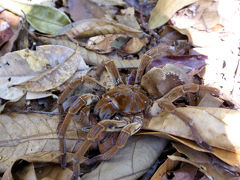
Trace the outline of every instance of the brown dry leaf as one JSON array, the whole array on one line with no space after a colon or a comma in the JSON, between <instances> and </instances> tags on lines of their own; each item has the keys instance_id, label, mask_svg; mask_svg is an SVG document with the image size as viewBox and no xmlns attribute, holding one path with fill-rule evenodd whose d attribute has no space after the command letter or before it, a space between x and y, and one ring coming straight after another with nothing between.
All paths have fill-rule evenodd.
<instances>
[{"instance_id":1,"label":"brown dry leaf","mask_svg":"<svg viewBox=\"0 0 240 180\"><path fill-rule=\"evenodd\" d=\"M86 68L86 66L79 52L79 48L78 47L67 60L60 64L54 67L50 70L45 72L34 78L26 82L19 84L18 87L20 87L28 91L37 92L41 92L56 88L62 84L70 78L77 70L83 63Z\"/></svg>"},{"instance_id":2,"label":"brown dry leaf","mask_svg":"<svg viewBox=\"0 0 240 180\"><path fill-rule=\"evenodd\" d=\"M0 13L0 19L2 19L6 21L7 21L11 28L13 32L13 35L9 41L2 47L0 52L0 56L2 56L7 53L11 51L13 47L14 43L18 37L20 31L22 27L22 24L20 22L21 18L18 16L6 10L5 10Z\"/></svg>"},{"instance_id":3,"label":"brown dry leaf","mask_svg":"<svg viewBox=\"0 0 240 180\"><path fill-rule=\"evenodd\" d=\"M234 176L230 173L226 173L227 168L230 172L232 170L227 167L231 168L230 166L220 161L215 160L214 161L215 157L210 158L206 153L200 152L186 146L182 144L176 143L173 144L173 145L177 150L178 152L183 154L188 157L189 160L199 165L200 166L204 166L209 175L211 175L214 179L221 180L227 180Z\"/></svg>"},{"instance_id":4,"label":"brown dry leaf","mask_svg":"<svg viewBox=\"0 0 240 180\"><path fill-rule=\"evenodd\" d=\"M158 0L156 7L154 9L151 14L149 21L149 25L148 25L150 29L153 29L163 25L164 24L179 10L184 7L193 3L197 1L198 0Z\"/></svg>"},{"instance_id":5,"label":"brown dry leaf","mask_svg":"<svg viewBox=\"0 0 240 180\"><path fill-rule=\"evenodd\" d=\"M189 106L187 107L183 107L177 108L178 111L183 113L193 120L193 122L198 130L198 131L204 140L205 141L212 146L220 148L229 151L233 152L240 153L240 141L238 137L238 133L239 131L238 127L240 122L238 120L240 116L240 112L236 110L227 109L223 108L197 107ZM191 131L189 127L181 120L176 116L166 112L162 112L157 116L152 118L146 128L152 130L171 134L180 137L193 140Z\"/></svg>"},{"instance_id":6,"label":"brown dry leaf","mask_svg":"<svg viewBox=\"0 0 240 180\"><path fill-rule=\"evenodd\" d=\"M84 21L78 25L69 30L66 34L68 37L73 38L78 38L95 36L99 35L114 34L124 34L130 36L137 36L137 37L142 35L142 31L126 26L122 24L116 23L101 19L90 19Z\"/></svg>"},{"instance_id":7,"label":"brown dry leaf","mask_svg":"<svg viewBox=\"0 0 240 180\"><path fill-rule=\"evenodd\" d=\"M123 45L121 48L122 51L128 54L134 54L140 51L146 43L144 39L134 38L130 39L127 43L128 44Z\"/></svg>"},{"instance_id":8,"label":"brown dry leaf","mask_svg":"<svg viewBox=\"0 0 240 180\"><path fill-rule=\"evenodd\" d=\"M85 19L94 18L100 18L104 17L105 13L101 8L101 7L90 1L86 0L77 0L79 1L73 0L68 0L69 14L70 12L71 18L75 21L77 21Z\"/></svg>"},{"instance_id":9,"label":"brown dry leaf","mask_svg":"<svg viewBox=\"0 0 240 180\"><path fill-rule=\"evenodd\" d=\"M0 46L1 46L8 41L10 40L13 35L13 31L11 29L10 25L4 20L0 19Z\"/></svg>"},{"instance_id":10,"label":"brown dry leaf","mask_svg":"<svg viewBox=\"0 0 240 180\"><path fill-rule=\"evenodd\" d=\"M184 84L189 82L189 79L186 73L183 69L178 66L171 64L166 64L166 65L158 67L153 68L145 74L142 78L141 85L151 96L156 97L161 97L168 92L173 88L179 85Z\"/></svg>"},{"instance_id":11,"label":"brown dry leaf","mask_svg":"<svg viewBox=\"0 0 240 180\"><path fill-rule=\"evenodd\" d=\"M0 80L0 97L7 100L16 101L24 95L24 91L17 87L12 87L12 86L20 84L38 76L41 73L46 71L50 68L62 63L75 51L71 49L63 46L45 45L47 46L38 46L36 51L27 50L23 50L12 52L0 57L0 75L1 73ZM83 61L78 63L78 70L83 70L89 68Z\"/></svg>"},{"instance_id":12,"label":"brown dry leaf","mask_svg":"<svg viewBox=\"0 0 240 180\"><path fill-rule=\"evenodd\" d=\"M53 161L49 157L54 157L59 156L59 141L58 136L56 132L57 126L59 121L58 116L52 116L52 117L42 114L26 114L12 113L10 114L4 114L0 115L0 172L4 172L14 161L24 155L40 152L51 152L56 154L53 156L49 156L48 154L48 158L44 158L49 162L59 163L57 159ZM74 121L72 121L69 126L67 131L66 138L66 143L67 151L72 153L76 151L80 144L77 142L84 140L86 133L77 130L81 128L79 124ZM36 160L40 158L35 155ZM28 158L33 161L33 157Z\"/></svg>"},{"instance_id":13,"label":"brown dry leaf","mask_svg":"<svg viewBox=\"0 0 240 180\"><path fill-rule=\"evenodd\" d=\"M86 46L87 49L95 51L100 54L103 54L112 52L113 48L111 45L111 43L117 38L121 36L119 35L115 35L109 34L107 35L102 35L89 38L89 39Z\"/></svg>"},{"instance_id":14,"label":"brown dry leaf","mask_svg":"<svg viewBox=\"0 0 240 180\"><path fill-rule=\"evenodd\" d=\"M130 27L137 29L141 29L140 26L137 21L135 15L135 11L133 7L129 7L129 8L121 10L121 14L123 15L116 15L116 17L117 21L121 24L123 24Z\"/></svg>"},{"instance_id":15,"label":"brown dry leaf","mask_svg":"<svg viewBox=\"0 0 240 180\"><path fill-rule=\"evenodd\" d=\"M160 166L151 178L151 180L158 180L162 178L162 177L166 172L171 170L175 168L178 164L178 162L176 161L172 161L171 159L167 158L167 160L161 165ZM177 152L176 151L173 155L178 156L176 155L181 155Z\"/></svg>"},{"instance_id":16,"label":"brown dry leaf","mask_svg":"<svg viewBox=\"0 0 240 180\"><path fill-rule=\"evenodd\" d=\"M94 170L90 173L83 176L82 179L85 180L92 180L99 179L97 180L114 179L120 179L124 178L125 180L136 179L146 172L151 165L153 164L156 159L161 153L165 146L167 141L164 139L157 138L152 136L136 136L129 139L126 146L117 153L108 161L103 162Z\"/></svg>"},{"instance_id":17,"label":"brown dry leaf","mask_svg":"<svg viewBox=\"0 0 240 180\"><path fill-rule=\"evenodd\" d=\"M87 64L92 65L100 65L102 61L106 59L110 59L114 61L118 69L119 68L125 69L132 68L136 68L139 66L140 62L140 61L135 59L131 60L116 60L112 58L102 55L96 53L92 51L90 51L82 47L78 47L80 48L80 54ZM72 42L67 40L57 39L45 37L39 37L38 39L45 44L52 44L65 46L70 48L74 49L76 48L76 44Z\"/></svg>"}]
</instances>

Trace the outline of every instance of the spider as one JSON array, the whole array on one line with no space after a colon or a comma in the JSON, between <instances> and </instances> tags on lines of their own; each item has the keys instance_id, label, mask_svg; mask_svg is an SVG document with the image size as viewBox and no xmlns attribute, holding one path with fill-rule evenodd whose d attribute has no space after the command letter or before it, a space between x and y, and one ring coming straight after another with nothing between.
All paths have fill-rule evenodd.
<instances>
[{"instance_id":1,"label":"spider","mask_svg":"<svg viewBox=\"0 0 240 180\"><path fill-rule=\"evenodd\" d=\"M148 92L141 87L141 80L146 68L152 60L152 58L156 52L151 50L144 54L141 60L137 71L134 85L124 84L121 78L118 70L114 62L110 60L103 61L103 65L106 69L115 85L113 89L108 90L98 81L88 76L84 76L69 84L60 96L58 100L58 108L61 114L63 114L63 109L62 105L68 97L77 87L87 83L93 84L106 92L99 95L92 94L90 93L84 94L78 97L69 108L64 120L60 117L59 129L58 133L59 137L61 155L60 162L63 169L66 165L66 153L64 137L69 124L74 115L79 114L81 120L85 119L80 115L90 111L88 110L93 107L93 113L101 120L89 130L86 139L73 156L73 174L72 179L77 179L80 173L80 164L85 154L98 137L103 132L120 132L116 141L116 144L106 152L97 156L96 159L101 160L109 160L120 148L124 147L129 137L136 133L142 128L145 118L145 114L148 113L155 115L162 111L167 111L177 116L187 124L191 129L194 140L201 147L211 151L211 146L204 141L198 132L192 120L182 113L178 111L173 102L188 92L195 93L201 90L206 90L211 93L218 96L219 92L216 88L199 85L191 83L182 85L175 87L163 96L153 102L151 97L149 97Z\"/></svg>"}]
</instances>

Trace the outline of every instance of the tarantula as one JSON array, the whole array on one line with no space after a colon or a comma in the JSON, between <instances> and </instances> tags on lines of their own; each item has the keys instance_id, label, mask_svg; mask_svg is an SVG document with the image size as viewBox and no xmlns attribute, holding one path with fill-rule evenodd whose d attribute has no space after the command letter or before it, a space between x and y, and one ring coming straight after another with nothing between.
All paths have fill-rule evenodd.
<instances>
[{"instance_id":1,"label":"tarantula","mask_svg":"<svg viewBox=\"0 0 240 180\"><path fill-rule=\"evenodd\" d=\"M74 115L75 115L79 112L84 112L92 106L94 114L100 118L100 121L90 129L85 140L73 157L73 174L72 179L77 179L80 173L80 163L89 148L103 131L111 132L116 131L120 132L115 145L106 152L96 157L99 160L106 160L111 158L120 148L124 147L129 137L138 132L141 128L145 119L143 115L147 112L153 115L157 114L161 111L167 111L177 116L185 122L191 129L194 139L198 145L205 149L211 150L211 146L206 143L202 138L195 127L193 121L184 114L178 111L173 102L188 92L196 93L200 90L206 90L213 94L218 95L219 91L214 88L199 85L191 83L190 84L180 85L176 87L159 99L153 102L148 96L148 93L141 86L141 81L146 67L148 66L152 59L152 55L155 52L149 51L141 59L140 65L138 67L134 85L125 85L122 80L114 62L110 60L103 61L103 64L115 85L115 88L108 90L99 82L93 78L85 76L70 83L58 99L58 106L59 110L63 115L63 109L62 104L75 89L87 82L94 84L104 91L106 92L101 95L89 94L84 94L77 98L69 108L64 120L60 117L60 128L58 132L60 140L61 162L61 166L65 167L66 163L65 156L66 158L66 153L64 137L69 124Z\"/></svg>"}]
</instances>

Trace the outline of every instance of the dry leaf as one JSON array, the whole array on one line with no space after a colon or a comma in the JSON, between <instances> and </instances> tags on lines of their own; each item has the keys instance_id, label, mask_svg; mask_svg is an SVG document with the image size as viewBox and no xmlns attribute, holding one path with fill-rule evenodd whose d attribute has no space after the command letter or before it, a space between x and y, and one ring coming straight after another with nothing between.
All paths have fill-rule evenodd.
<instances>
[{"instance_id":1,"label":"dry leaf","mask_svg":"<svg viewBox=\"0 0 240 180\"><path fill-rule=\"evenodd\" d=\"M123 46L121 48L122 51L128 54L134 54L138 52L142 49L145 44L146 44L144 39L134 38L131 39Z\"/></svg>"},{"instance_id":2,"label":"dry leaf","mask_svg":"<svg viewBox=\"0 0 240 180\"><path fill-rule=\"evenodd\" d=\"M195 107L187 106L189 107L185 107L177 108L179 112L185 113L188 117L192 119L198 131L204 140L205 141L212 146L216 147L233 152L240 153L240 142L238 136L239 128L238 130L239 124L238 120L240 116L240 112L236 110L226 109L225 108ZM161 112L158 116L152 118L146 128L151 130L163 132L180 137L188 139L193 139L192 134L190 129L184 122L174 115L165 112Z\"/></svg>"},{"instance_id":3,"label":"dry leaf","mask_svg":"<svg viewBox=\"0 0 240 180\"><path fill-rule=\"evenodd\" d=\"M77 21L85 19L94 18L100 18L104 17L105 13L101 8L101 7L90 1L86 0L77 0L79 1L73 0L68 0L69 14L70 12L71 18L75 21Z\"/></svg>"},{"instance_id":4,"label":"dry leaf","mask_svg":"<svg viewBox=\"0 0 240 180\"><path fill-rule=\"evenodd\" d=\"M114 61L118 69L119 68L125 69L130 68L137 68L139 65L140 61L135 59L131 60L116 60L103 55L98 54L92 51L86 50L85 48L79 47L80 49L80 54L87 64L92 65L100 65L102 61L106 59L110 59ZM39 40L44 43L47 44L52 44L65 46L70 48L74 49L76 48L76 44L70 41L59 39L50 38L44 37L39 37Z\"/></svg>"},{"instance_id":5,"label":"dry leaf","mask_svg":"<svg viewBox=\"0 0 240 180\"><path fill-rule=\"evenodd\" d=\"M26 90L36 92L40 92L52 89L57 87L62 84L72 76L77 70L84 62L79 52L78 48L75 53L74 51L72 54L67 60L51 69L52 70L47 71L32 79L28 81L18 85L20 87L25 89Z\"/></svg>"},{"instance_id":6,"label":"dry leaf","mask_svg":"<svg viewBox=\"0 0 240 180\"><path fill-rule=\"evenodd\" d=\"M119 35L114 35L110 34L108 35L102 35L89 38L89 39L86 46L87 49L95 51L98 53L103 54L112 52L113 48L111 45L111 43L117 38L121 36Z\"/></svg>"},{"instance_id":7,"label":"dry leaf","mask_svg":"<svg viewBox=\"0 0 240 180\"><path fill-rule=\"evenodd\" d=\"M121 14L123 15L116 15L117 20L120 24L124 24L125 25L136 29L140 29L140 26L137 21L135 16L135 12L133 11L135 11L133 7L129 7L129 8L121 10Z\"/></svg>"},{"instance_id":8,"label":"dry leaf","mask_svg":"<svg viewBox=\"0 0 240 180\"><path fill-rule=\"evenodd\" d=\"M184 145L178 143L174 143L173 145L177 150L178 152L183 154L188 157L189 160L195 163L196 163L200 166L204 166L206 169L209 175L211 175L214 179L221 180L227 180L231 178L231 177L235 177L230 174L231 173L226 173L226 170L227 168L220 166L223 164L224 166L224 163L220 164L213 163L216 162L212 159L205 153L194 150Z\"/></svg>"},{"instance_id":9,"label":"dry leaf","mask_svg":"<svg viewBox=\"0 0 240 180\"><path fill-rule=\"evenodd\" d=\"M184 7L193 3L197 1L198 0L158 0L158 2L156 6L152 12L151 17L150 15L149 25L148 25L150 29L153 29L163 25L164 24L179 10Z\"/></svg>"},{"instance_id":10,"label":"dry leaf","mask_svg":"<svg viewBox=\"0 0 240 180\"><path fill-rule=\"evenodd\" d=\"M66 34L68 37L73 38L89 37L93 36L109 34L124 34L130 36L138 36L142 35L142 31L126 26L125 25L112 22L106 20L98 19L89 19L91 20L86 20L69 30Z\"/></svg>"},{"instance_id":11,"label":"dry leaf","mask_svg":"<svg viewBox=\"0 0 240 180\"><path fill-rule=\"evenodd\" d=\"M177 161L173 161L170 159L168 157L166 161L165 159L165 162L161 165L159 167L152 177L151 176L151 180L158 180L162 178L162 177L166 172L171 170L175 168L179 163ZM173 155L178 156L176 155L181 155L177 152L176 151Z\"/></svg>"},{"instance_id":12,"label":"dry leaf","mask_svg":"<svg viewBox=\"0 0 240 180\"><path fill-rule=\"evenodd\" d=\"M0 19L0 46L1 46L8 41L10 40L13 35L13 31L11 29L10 25L4 20Z\"/></svg>"},{"instance_id":13,"label":"dry leaf","mask_svg":"<svg viewBox=\"0 0 240 180\"><path fill-rule=\"evenodd\" d=\"M83 176L82 179L85 180L92 180L99 179L97 180L114 179L119 179L123 178L127 180L130 179L136 179L146 172L160 154L165 146L167 141L164 139L156 138L152 136L142 136L140 137L136 136L129 139L126 146L117 153L108 161L103 162L94 170L90 173Z\"/></svg>"},{"instance_id":14,"label":"dry leaf","mask_svg":"<svg viewBox=\"0 0 240 180\"><path fill-rule=\"evenodd\" d=\"M2 47L1 46L0 56L2 56L7 53L11 51L13 47L15 41L18 37L20 31L22 27L22 24L20 24L20 19L22 19L18 16L6 10L5 10L0 13L0 18L8 22L11 27L12 31L13 31L13 35L11 39Z\"/></svg>"},{"instance_id":15,"label":"dry leaf","mask_svg":"<svg viewBox=\"0 0 240 180\"><path fill-rule=\"evenodd\" d=\"M0 172L4 172L14 161L22 156L38 152L53 152L56 154L53 157L57 155L59 156L60 152L56 153L55 151L59 151L59 140L56 131L59 120L57 115L52 117L42 114L22 114L12 113L8 115L4 114L0 115ZM73 121L69 125L66 136L66 141L67 151L72 153L76 151L79 146L79 141L84 140L86 133L77 130L81 128L79 124ZM50 161L49 156L46 160ZM58 163L57 159L55 161L51 161ZM42 158L36 157L37 160ZM33 160L33 157L29 158L29 159Z\"/></svg>"}]
</instances>

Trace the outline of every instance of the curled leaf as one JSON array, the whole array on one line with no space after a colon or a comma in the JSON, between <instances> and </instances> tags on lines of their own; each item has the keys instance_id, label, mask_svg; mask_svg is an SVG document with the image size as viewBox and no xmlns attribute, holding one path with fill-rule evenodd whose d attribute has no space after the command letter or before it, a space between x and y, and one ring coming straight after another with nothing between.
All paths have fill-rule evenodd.
<instances>
[{"instance_id":1,"label":"curled leaf","mask_svg":"<svg viewBox=\"0 0 240 180\"><path fill-rule=\"evenodd\" d=\"M112 22L106 20L98 19L92 19L88 20L84 20L83 22L69 30L66 34L68 37L73 38L89 37L93 36L109 34L125 34L131 36L138 36L142 35L142 31L136 29L120 24Z\"/></svg>"},{"instance_id":2,"label":"curled leaf","mask_svg":"<svg viewBox=\"0 0 240 180\"><path fill-rule=\"evenodd\" d=\"M44 91L58 87L60 85L70 78L76 71L83 60L80 54L78 48L67 60L51 69L51 70L45 72L41 74L35 78L23 83L18 85L20 87L25 89L29 91L38 92Z\"/></svg>"},{"instance_id":3,"label":"curled leaf","mask_svg":"<svg viewBox=\"0 0 240 180\"><path fill-rule=\"evenodd\" d=\"M168 21L174 14L175 13L182 8L197 1L198 0L158 0L157 4L152 13L150 17L149 24L149 28L152 29L156 28L162 25Z\"/></svg>"}]
</instances>

